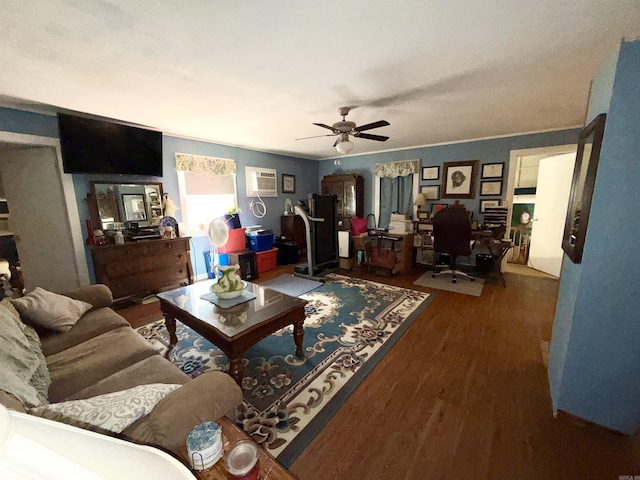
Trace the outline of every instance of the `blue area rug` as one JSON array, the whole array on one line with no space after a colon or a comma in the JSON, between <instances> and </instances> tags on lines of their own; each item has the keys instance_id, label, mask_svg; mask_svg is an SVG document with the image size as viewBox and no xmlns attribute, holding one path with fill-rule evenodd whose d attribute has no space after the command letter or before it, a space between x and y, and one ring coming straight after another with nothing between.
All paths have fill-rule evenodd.
<instances>
[{"instance_id":1,"label":"blue area rug","mask_svg":"<svg viewBox=\"0 0 640 480\"><path fill-rule=\"evenodd\" d=\"M323 283L298 277L291 274L284 274L262 283L259 285L270 288L284 294L296 297L311 291L323 285L321 284Z\"/></svg>"},{"instance_id":2,"label":"blue area rug","mask_svg":"<svg viewBox=\"0 0 640 480\"><path fill-rule=\"evenodd\" d=\"M244 363L243 402L236 412L236 423L282 463L285 467L289 466L384 355L406 330L419 313L423 311L433 298L433 294L337 275L328 275L323 285L300 297L307 300L304 342L305 360L295 357L291 327L280 330L246 351ZM210 369L226 370L228 365L225 355L209 342L177 321L178 344L168 357L187 374L194 377ZM137 329L141 334L151 341L159 342L166 347L169 342L163 320L161 320Z\"/></svg>"}]
</instances>

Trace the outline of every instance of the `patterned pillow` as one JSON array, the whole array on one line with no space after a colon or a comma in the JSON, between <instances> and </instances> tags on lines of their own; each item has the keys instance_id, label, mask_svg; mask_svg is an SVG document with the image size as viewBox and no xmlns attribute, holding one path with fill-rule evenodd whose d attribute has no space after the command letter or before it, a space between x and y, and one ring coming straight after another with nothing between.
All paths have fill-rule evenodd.
<instances>
[{"instance_id":1,"label":"patterned pillow","mask_svg":"<svg viewBox=\"0 0 640 480\"><path fill-rule=\"evenodd\" d=\"M158 402L167 395L181 386L176 384L157 384L142 385L125 390L102 395L82 400L76 400L52 404L36 408L29 409L29 413L49 419L84 428L90 427L113 432L120 433L137 420L149 414Z\"/></svg>"},{"instance_id":2,"label":"patterned pillow","mask_svg":"<svg viewBox=\"0 0 640 480\"><path fill-rule=\"evenodd\" d=\"M19 311L20 315L38 326L52 330L63 332L70 330L85 312L92 308L91 304L79 300L75 300L68 297L47 291L37 286L33 291L23 297L11 300L16 309Z\"/></svg>"}]
</instances>

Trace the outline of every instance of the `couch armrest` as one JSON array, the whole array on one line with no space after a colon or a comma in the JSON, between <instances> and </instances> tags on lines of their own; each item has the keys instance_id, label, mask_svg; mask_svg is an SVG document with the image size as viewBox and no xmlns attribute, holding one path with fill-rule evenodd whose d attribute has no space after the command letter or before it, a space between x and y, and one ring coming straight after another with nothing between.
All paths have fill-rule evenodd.
<instances>
[{"instance_id":1,"label":"couch armrest","mask_svg":"<svg viewBox=\"0 0 640 480\"><path fill-rule=\"evenodd\" d=\"M3 390L0 390L0 405L2 405L9 409L11 409L22 413L26 413L26 410L20 400L12 394L7 392Z\"/></svg>"},{"instance_id":2,"label":"couch armrest","mask_svg":"<svg viewBox=\"0 0 640 480\"><path fill-rule=\"evenodd\" d=\"M71 298L89 303L95 308L110 307L113 302L113 298L111 290L105 284L96 284L77 288L65 293L65 295Z\"/></svg>"},{"instance_id":3,"label":"couch armrest","mask_svg":"<svg viewBox=\"0 0 640 480\"><path fill-rule=\"evenodd\" d=\"M206 421L214 421L220 417L232 411L242 401L242 390L228 374L218 371L203 373L171 393L158 403L149 415L137 421L121 433L134 441L161 447L177 454L180 448L185 446L188 434L199 424Z\"/></svg>"}]
</instances>

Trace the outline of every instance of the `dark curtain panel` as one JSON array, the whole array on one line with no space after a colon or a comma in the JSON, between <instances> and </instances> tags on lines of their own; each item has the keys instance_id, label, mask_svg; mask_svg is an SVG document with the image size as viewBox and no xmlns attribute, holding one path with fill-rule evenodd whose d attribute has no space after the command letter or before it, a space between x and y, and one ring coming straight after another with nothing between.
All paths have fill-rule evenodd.
<instances>
[{"instance_id":1,"label":"dark curtain panel","mask_svg":"<svg viewBox=\"0 0 640 480\"><path fill-rule=\"evenodd\" d=\"M412 215L413 204L413 194L412 190L413 184L413 175L392 178L384 177L380 179L380 218L378 222L378 227L388 229L391 213L395 212Z\"/></svg>"}]
</instances>

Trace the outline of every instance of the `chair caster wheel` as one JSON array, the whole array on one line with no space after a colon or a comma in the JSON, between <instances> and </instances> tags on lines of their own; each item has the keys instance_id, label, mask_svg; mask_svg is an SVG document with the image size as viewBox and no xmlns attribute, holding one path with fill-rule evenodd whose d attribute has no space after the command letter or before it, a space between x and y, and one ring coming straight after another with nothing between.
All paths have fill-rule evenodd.
<instances>
[{"instance_id":1,"label":"chair caster wheel","mask_svg":"<svg viewBox=\"0 0 640 480\"><path fill-rule=\"evenodd\" d=\"M436 278L436 274L432 274L432 278Z\"/></svg>"},{"instance_id":2,"label":"chair caster wheel","mask_svg":"<svg viewBox=\"0 0 640 480\"><path fill-rule=\"evenodd\" d=\"M452 281L452 283L457 283L457 279L454 278Z\"/></svg>"},{"instance_id":3,"label":"chair caster wheel","mask_svg":"<svg viewBox=\"0 0 640 480\"><path fill-rule=\"evenodd\" d=\"M475 278L471 278L470 280L471 282L475 282Z\"/></svg>"}]
</instances>

